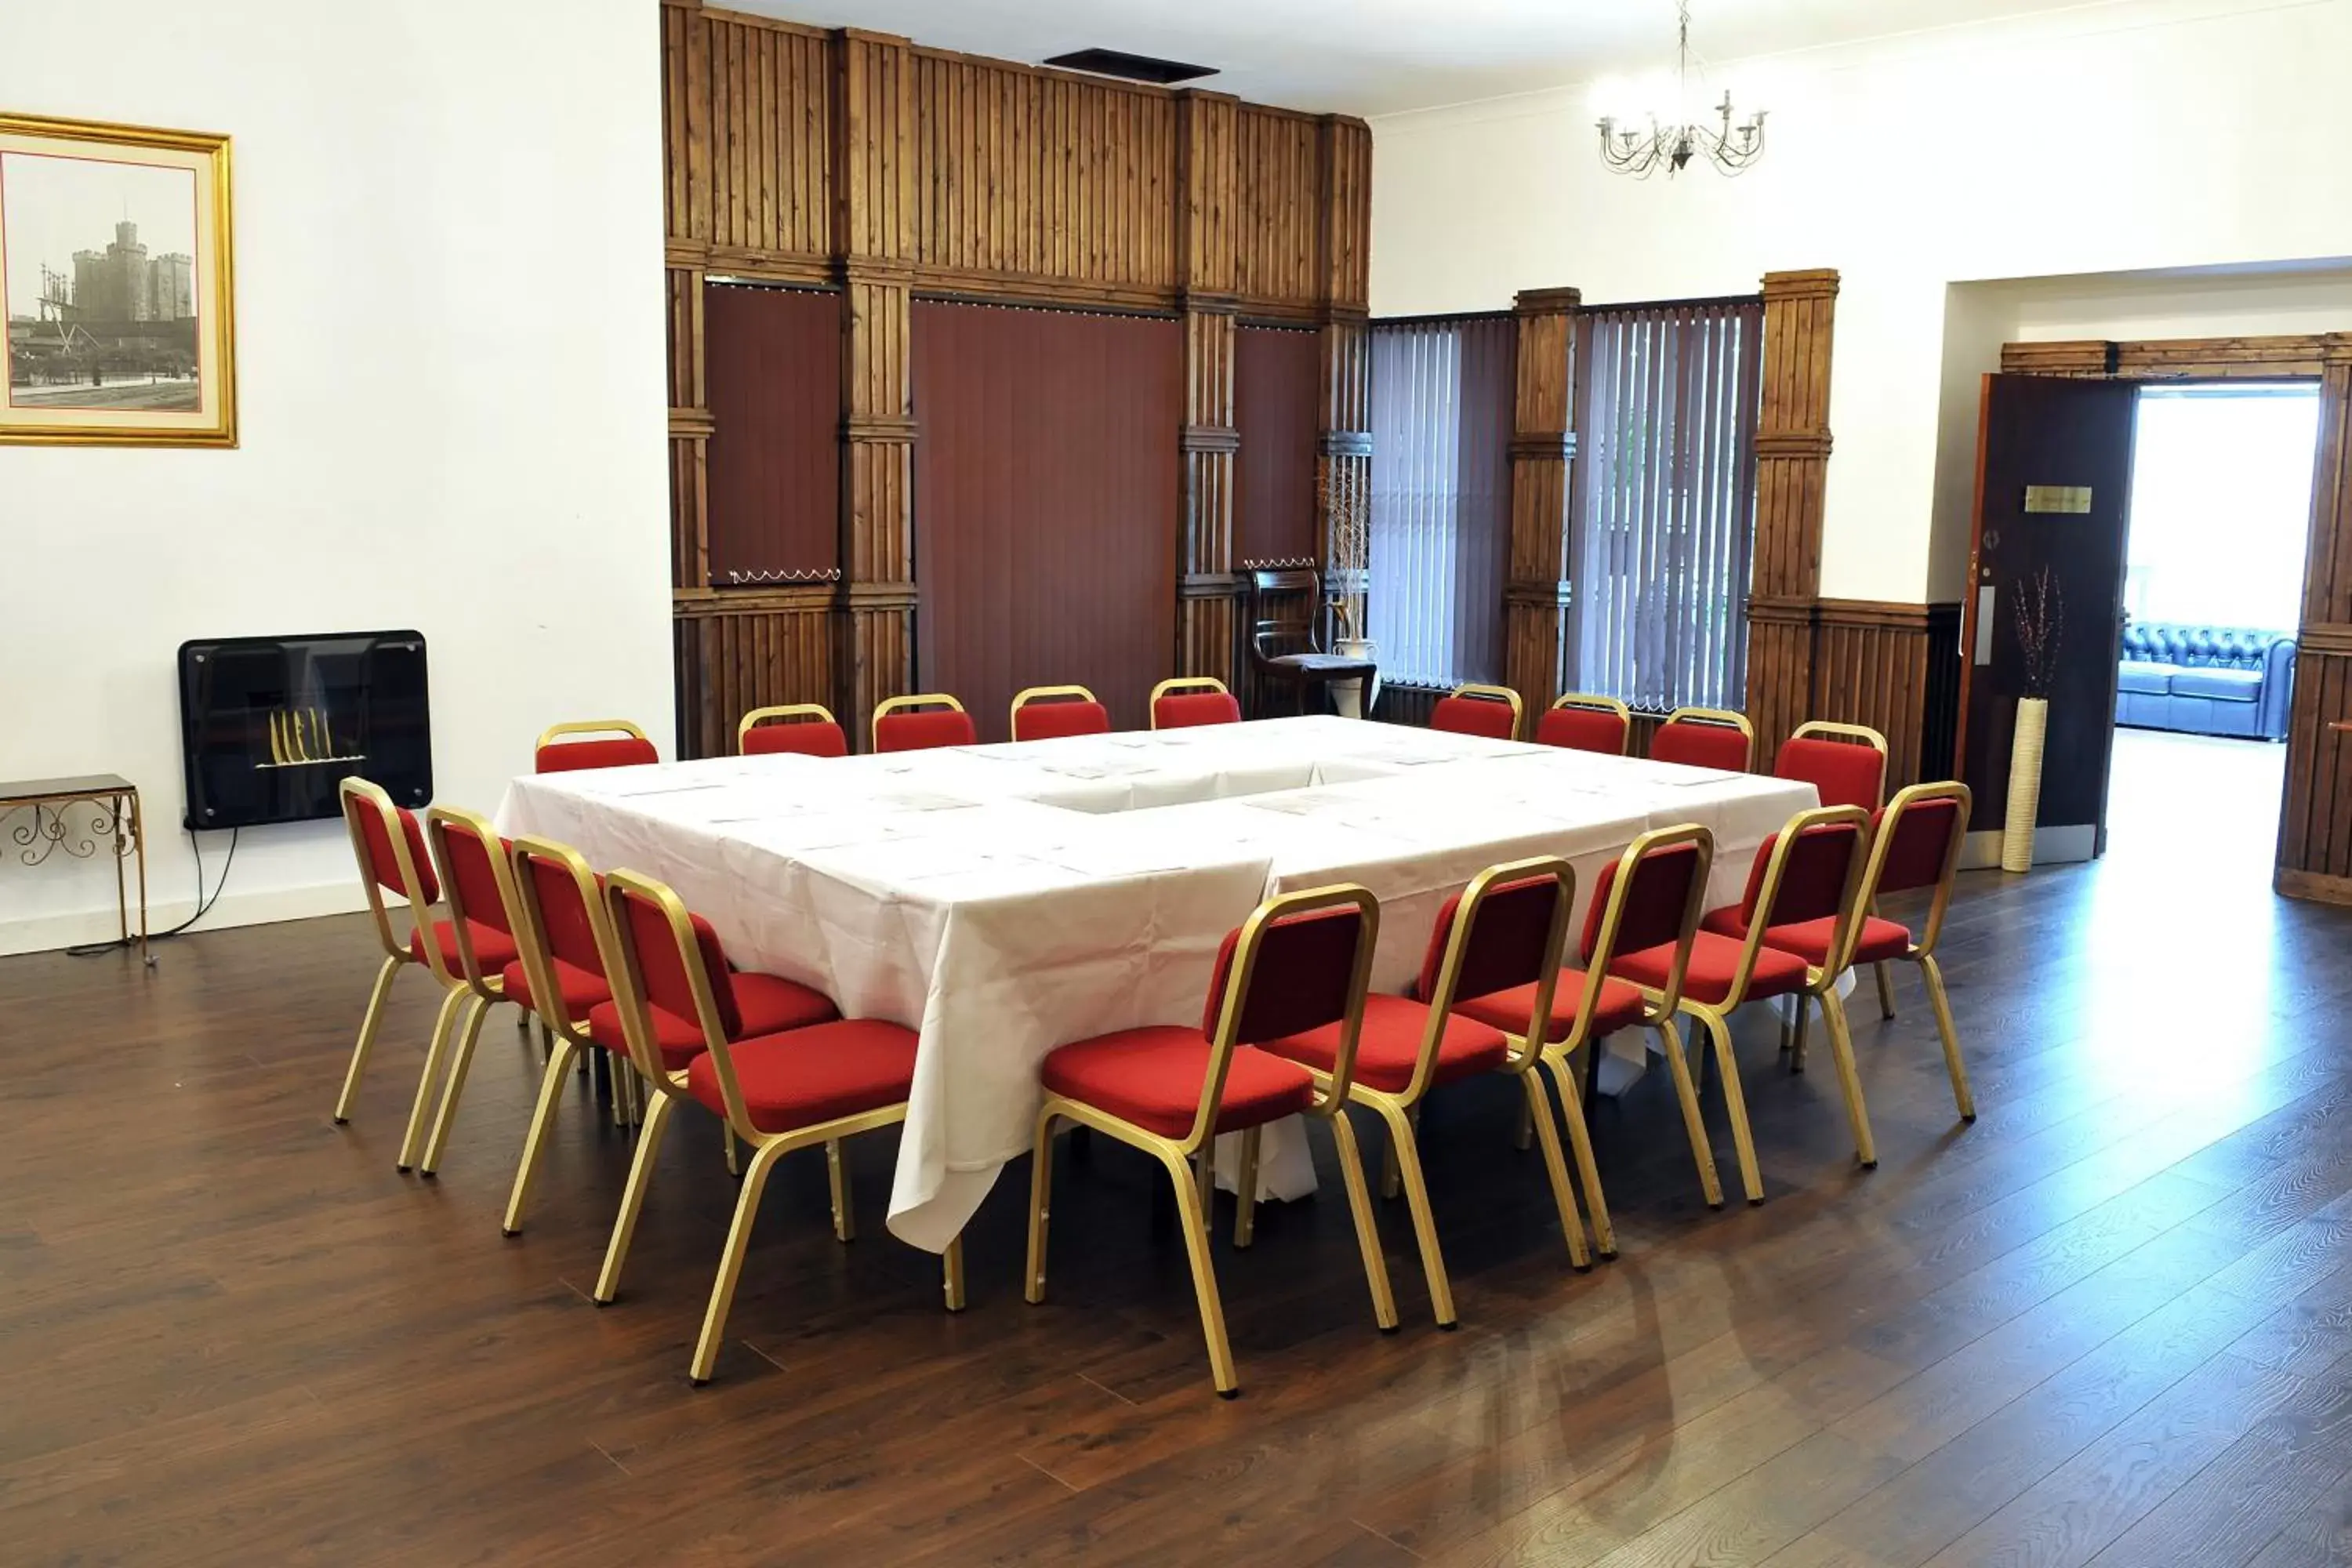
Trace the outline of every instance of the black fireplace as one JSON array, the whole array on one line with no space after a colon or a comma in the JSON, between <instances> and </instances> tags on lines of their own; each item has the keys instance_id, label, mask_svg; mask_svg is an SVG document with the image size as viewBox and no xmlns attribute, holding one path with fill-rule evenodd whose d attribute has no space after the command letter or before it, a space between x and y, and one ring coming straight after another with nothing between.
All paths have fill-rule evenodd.
<instances>
[{"instance_id":1,"label":"black fireplace","mask_svg":"<svg viewBox=\"0 0 2352 1568\"><path fill-rule=\"evenodd\" d=\"M433 791L425 642L418 631L398 630L190 641L178 650L187 827L209 829L332 817L340 814L339 785L345 777L359 775L383 787L401 806L422 807Z\"/></svg>"}]
</instances>

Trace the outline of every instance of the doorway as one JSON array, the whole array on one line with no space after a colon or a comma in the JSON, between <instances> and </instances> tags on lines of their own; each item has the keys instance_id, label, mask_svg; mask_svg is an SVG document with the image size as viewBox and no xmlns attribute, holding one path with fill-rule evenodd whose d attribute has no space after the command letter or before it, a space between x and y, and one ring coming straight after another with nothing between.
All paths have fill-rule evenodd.
<instances>
[{"instance_id":1,"label":"doorway","mask_svg":"<svg viewBox=\"0 0 2352 1568\"><path fill-rule=\"evenodd\" d=\"M2105 850L2131 858L2177 858L2190 830L2199 857L2226 877L2267 885L2276 837L2319 426L2319 387L2312 381L2234 381L2144 384L2136 390L2123 602Z\"/></svg>"}]
</instances>

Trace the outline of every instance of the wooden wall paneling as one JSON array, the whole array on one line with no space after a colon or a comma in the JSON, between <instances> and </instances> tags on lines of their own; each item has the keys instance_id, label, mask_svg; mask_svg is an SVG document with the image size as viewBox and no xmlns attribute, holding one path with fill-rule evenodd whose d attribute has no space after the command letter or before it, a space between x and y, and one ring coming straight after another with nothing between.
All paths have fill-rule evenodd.
<instances>
[{"instance_id":1,"label":"wooden wall paneling","mask_svg":"<svg viewBox=\"0 0 2352 1568\"><path fill-rule=\"evenodd\" d=\"M1752 574L1747 710L1759 737L1758 765L1769 769L1780 742L1811 714L1803 710L1812 697L1825 474L1832 443L1828 423L1834 310L1839 276L1832 269L1765 274L1763 391L1757 442L1758 489Z\"/></svg>"},{"instance_id":2,"label":"wooden wall paneling","mask_svg":"<svg viewBox=\"0 0 2352 1568\"><path fill-rule=\"evenodd\" d=\"M1811 683L1802 717L1863 724L1879 731L1889 741L1887 793L1923 780L1949 777L1951 710L1957 689L1958 605L1820 599L1813 611L1814 656Z\"/></svg>"},{"instance_id":3,"label":"wooden wall paneling","mask_svg":"<svg viewBox=\"0 0 2352 1568\"><path fill-rule=\"evenodd\" d=\"M2352 904L2352 735L2332 726L2352 721L2352 334L2333 334L2324 347L2319 447L2316 452L2302 625L2299 629L2275 886L2284 894Z\"/></svg>"},{"instance_id":4,"label":"wooden wall paneling","mask_svg":"<svg viewBox=\"0 0 2352 1568\"><path fill-rule=\"evenodd\" d=\"M699 591L708 583L707 443L710 428L703 371L704 327L702 307L703 272L691 267L670 267L665 271L667 335L667 375L670 447L670 508L673 590ZM665 21L680 13L665 7Z\"/></svg>"},{"instance_id":5,"label":"wooden wall paneling","mask_svg":"<svg viewBox=\"0 0 2352 1568\"><path fill-rule=\"evenodd\" d=\"M1224 95L1187 90L1177 97L1176 247L1183 323L1185 405L1181 436L1182 498L1180 519L1175 672L1213 678L1241 690L1237 598L1242 582L1235 570L1236 380L1236 289L1240 102Z\"/></svg>"},{"instance_id":6,"label":"wooden wall paneling","mask_svg":"<svg viewBox=\"0 0 2352 1568\"><path fill-rule=\"evenodd\" d=\"M2084 377L2103 377L2113 374L2119 345L2103 339L2004 344L2000 358L2000 372L2007 374Z\"/></svg>"},{"instance_id":7,"label":"wooden wall paneling","mask_svg":"<svg viewBox=\"0 0 2352 1568\"><path fill-rule=\"evenodd\" d=\"M741 714L756 707L792 702L833 702L834 591L830 584L736 592L679 600L675 612L680 754L688 757L725 756L733 751L736 724Z\"/></svg>"},{"instance_id":8,"label":"wooden wall paneling","mask_svg":"<svg viewBox=\"0 0 2352 1568\"><path fill-rule=\"evenodd\" d=\"M1517 325L1516 388L1511 461L1510 542L1505 599L1505 683L1517 691L1529 712L1546 709L1562 689L1570 572L1568 555L1577 441L1572 424L1576 313L1581 306L1580 290L1569 288L1520 292L1513 304Z\"/></svg>"},{"instance_id":9,"label":"wooden wall paneling","mask_svg":"<svg viewBox=\"0 0 2352 1568\"><path fill-rule=\"evenodd\" d=\"M1364 636L1369 580L1370 482L1370 345L1368 326L1368 275L1358 261L1369 236L1370 135L1362 121L1327 115L1308 124L1314 155L1310 170L1296 162L1294 133L1262 125L1264 153L1255 165L1244 156L1244 185L1291 191L1286 205L1305 216L1311 255L1309 278L1321 326L1321 425L1318 438L1317 481L1325 590L1344 629ZM1286 241L1278 252L1260 250L1255 278L1249 273L1251 247L1244 239L1243 271L1245 296L1279 276L1286 279L1294 241ZM1303 191L1297 185L1304 168L1308 179Z\"/></svg>"}]
</instances>

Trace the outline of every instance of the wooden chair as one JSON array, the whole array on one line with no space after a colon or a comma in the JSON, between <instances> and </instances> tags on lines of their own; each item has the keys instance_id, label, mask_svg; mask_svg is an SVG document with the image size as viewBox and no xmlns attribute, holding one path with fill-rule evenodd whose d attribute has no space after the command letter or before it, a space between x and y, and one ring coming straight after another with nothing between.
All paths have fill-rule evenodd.
<instances>
[{"instance_id":1,"label":"wooden chair","mask_svg":"<svg viewBox=\"0 0 2352 1568\"><path fill-rule=\"evenodd\" d=\"M829 709L818 703L799 703L759 708L747 712L740 721L737 735L739 755L753 755L789 752L824 758L839 758L848 754L845 734Z\"/></svg>"},{"instance_id":2,"label":"wooden chair","mask_svg":"<svg viewBox=\"0 0 2352 1568\"><path fill-rule=\"evenodd\" d=\"M534 771L540 773L655 763L659 762L658 751L636 724L625 720L568 721L554 725L541 733L535 748ZM593 736L602 738L572 740L572 736Z\"/></svg>"},{"instance_id":3,"label":"wooden chair","mask_svg":"<svg viewBox=\"0 0 2352 1568\"><path fill-rule=\"evenodd\" d=\"M1165 679L1155 686L1150 696L1150 726L1153 731L1241 722L1241 707L1222 680L1207 677Z\"/></svg>"},{"instance_id":4,"label":"wooden chair","mask_svg":"<svg viewBox=\"0 0 2352 1568\"><path fill-rule=\"evenodd\" d=\"M1753 726L1744 714L1730 710L1687 707L1674 710L1652 737L1649 756L1654 761L1738 773L1750 770L1754 740Z\"/></svg>"},{"instance_id":5,"label":"wooden chair","mask_svg":"<svg viewBox=\"0 0 2352 1568\"><path fill-rule=\"evenodd\" d=\"M1629 743L1633 721L1629 706L1616 698L1570 692L1556 699L1549 710L1540 716L1534 740L1539 744L1601 754L1624 755Z\"/></svg>"},{"instance_id":6,"label":"wooden chair","mask_svg":"<svg viewBox=\"0 0 2352 1568\"><path fill-rule=\"evenodd\" d=\"M1108 712L1087 688L1077 684L1026 688L1013 697L1009 716L1010 732L1014 742L1034 741L1107 733L1111 728Z\"/></svg>"},{"instance_id":7,"label":"wooden chair","mask_svg":"<svg viewBox=\"0 0 2352 1568\"><path fill-rule=\"evenodd\" d=\"M1318 627L1324 616L1321 578L1314 569L1256 570L1251 573L1249 654L1252 668L1263 683L1290 689L1293 712L1306 713L1310 691L1318 693L1335 680L1371 679L1377 668L1374 662L1325 652Z\"/></svg>"},{"instance_id":8,"label":"wooden chair","mask_svg":"<svg viewBox=\"0 0 2352 1568\"><path fill-rule=\"evenodd\" d=\"M1433 731L1485 737L1497 740L1517 741L1523 716L1523 704L1517 693L1509 688L1465 682L1435 704L1428 725Z\"/></svg>"},{"instance_id":9,"label":"wooden chair","mask_svg":"<svg viewBox=\"0 0 2352 1568\"><path fill-rule=\"evenodd\" d=\"M958 699L944 692L894 696L877 706L871 722L872 750L877 753L977 744L976 727Z\"/></svg>"}]
</instances>

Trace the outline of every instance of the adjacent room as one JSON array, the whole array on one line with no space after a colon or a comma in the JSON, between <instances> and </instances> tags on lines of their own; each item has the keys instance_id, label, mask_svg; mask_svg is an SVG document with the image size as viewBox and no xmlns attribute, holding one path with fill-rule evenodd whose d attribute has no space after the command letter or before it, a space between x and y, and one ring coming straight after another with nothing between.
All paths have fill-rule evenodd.
<instances>
[{"instance_id":1,"label":"adjacent room","mask_svg":"<svg viewBox=\"0 0 2352 1568\"><path fill-rule=\"evenodd\" d=\"M2284 1568L2352 1561L2352 0L1628 0L1607 5L1270 0L411 0L364 7L118 0L0 13L0 1046L19 1114L0 1162L0 1563L31 1564L1542 1564L1553 1568Z\"/></svg>"}]
</instances>

